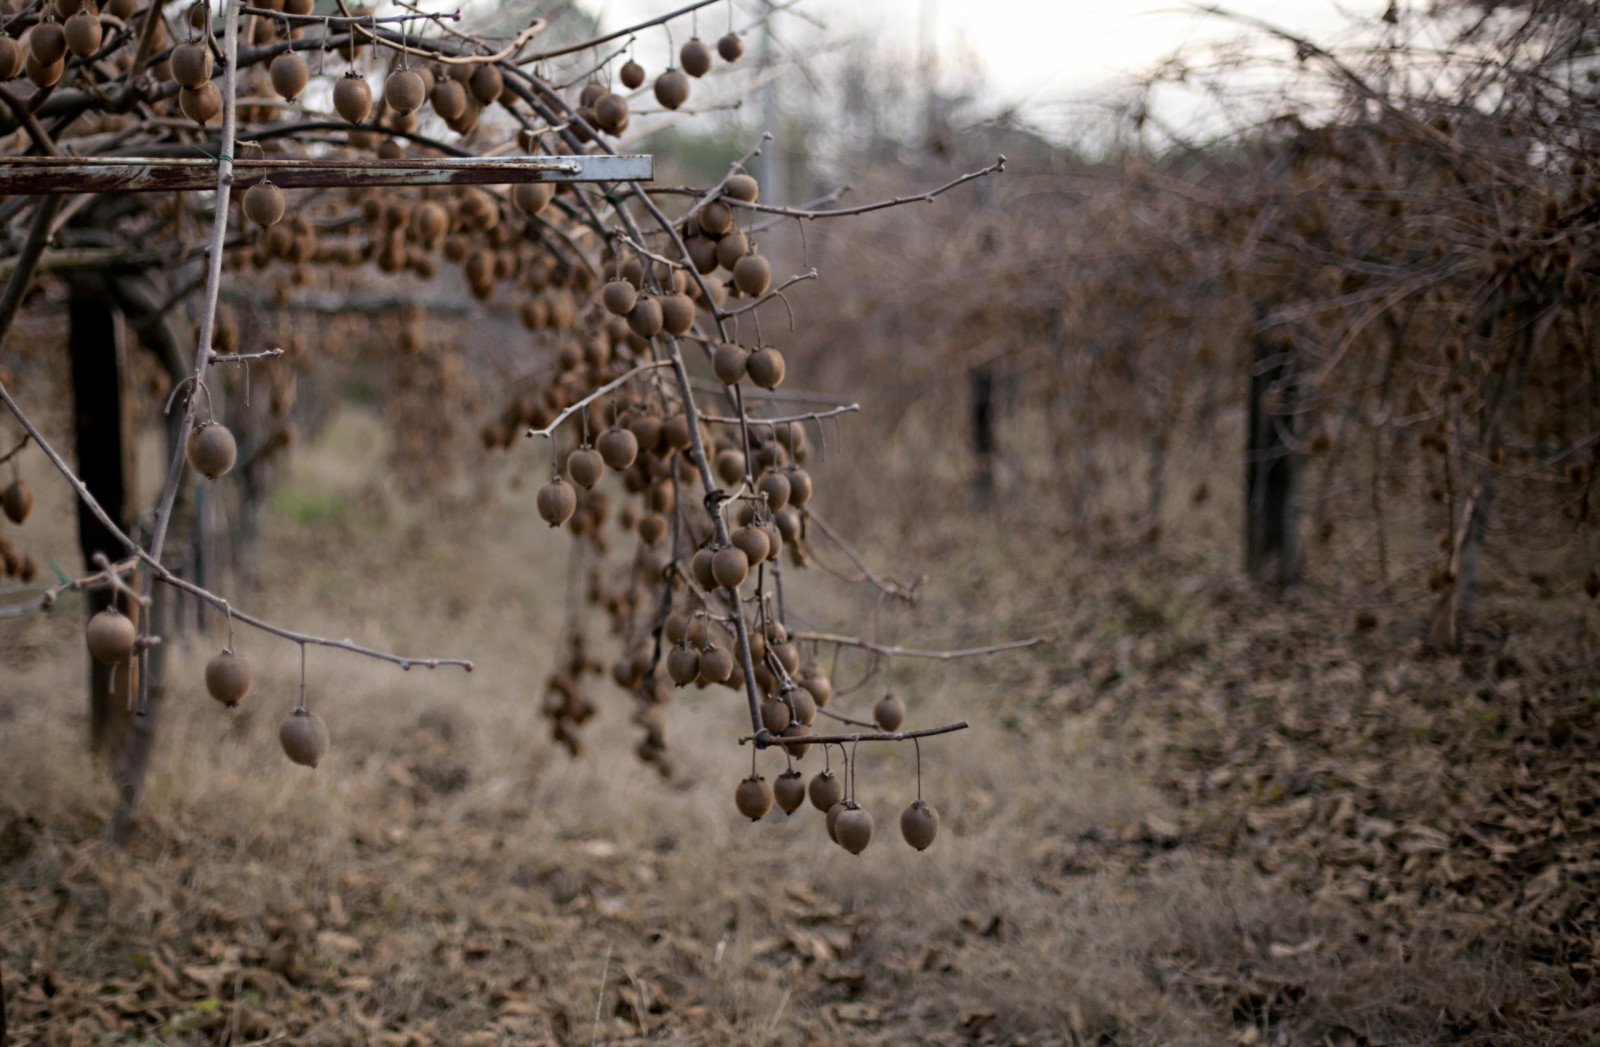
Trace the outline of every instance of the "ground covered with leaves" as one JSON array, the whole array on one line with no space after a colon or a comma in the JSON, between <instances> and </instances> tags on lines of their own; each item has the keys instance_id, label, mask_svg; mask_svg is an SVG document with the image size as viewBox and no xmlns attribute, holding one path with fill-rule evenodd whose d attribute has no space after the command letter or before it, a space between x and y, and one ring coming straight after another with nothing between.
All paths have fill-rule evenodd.
<instances>
[{"instance_id":1,"label":"ground covered with leaves","mask_svg":"<svg viewBox=\"0 0 1600 1047\"><path fill-rule=\"evenodd\" d=\"M283 621L421 655L471 655L473 675L400 670L313 650L310 701L332 726L334 751L314 773L284 761L274 736L297 691L298 654L289 644L244 635L258 680L243 708L226 713L203 695L199 669L221 639L195 637L178 659L157 770L131 851L109 854L99 843L113 798L104 774L85 753L79 608L0 625L7 680L0 702L0 970L11 1042L54 1044L1130 1044L1589 1043L1600 1022L1596 709L1600 702L1600 614L1578 585L1506 576L1490 587L1468 649L1446 656L1422 648L1424 608L1395 605L1365 630L1317 584L1277 596L1245 587L1211 559L1139 549L1106 556L974 522L910 611L879 622L894 642L956 646L1038 634L1044 645L961 664L902 662L841 704L860 713L888 686L907 698L913 728L965 718L973 729L923 745L925 793L945 817L939 842L920 856L899 841L893 824L916 787L909 747L862 749L859 790L880 834L860 858L829 843L814 809L748 823L733 810L732 789L749 766L739 702L725 692L685 690L667 709L677 776L668 782L634 759L630 699L599 681L581 760L553 746L538 711L544 679L559 650L567 537L529 524L528 491L425 534L353 481L300 471L278 506L254 609ZM809 625L861 630L844 599Z\"/></svg>"}]
</instances>

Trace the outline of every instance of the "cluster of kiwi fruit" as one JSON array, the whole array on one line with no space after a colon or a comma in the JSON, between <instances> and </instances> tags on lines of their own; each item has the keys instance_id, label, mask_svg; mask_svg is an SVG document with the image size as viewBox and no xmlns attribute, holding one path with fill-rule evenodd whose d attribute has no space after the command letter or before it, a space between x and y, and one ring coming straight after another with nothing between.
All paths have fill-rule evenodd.
<instances>
[{"instance_id":1,"label":"cluster of kiwi fruit","mask_svg":"<svg viewBox=\"0 0 1600 1047\"><path fill-rule=\"evenodd\" d=\"M0 79L9 80L23 75L38 88L50 88L61 82L70 62L82 66L100 51L106 38L106 27L95 4L90 0L52 0L35 11L11 13L9 30L25 29L20 39L7 33L0 36ZM135 10L133 0L111 0L105 13L116 19L119 26Z\"/></svg>"},{"instance_id":2,"label":"cluster of kiwi fruit","mask_svg":"<svg viewBox=\"0 0 1600 1047\"><path fill-rule=\"evenodd\" d=\"M808 784L801 772L791 767L771 783L755 773L736 784L734 798L736 811L752 821L762 820L775 805L787 815L791 815L809 800L813 807L825 815L825 827L830 839L851 854L860 855L872 841L875 825L871 814L846 792L845 779L826 768L813 775ZM923 852L935 842L940 823L938 810L919 797L905 808L898 820L902 837L909 846Z\"/></svg>"},{"instance_id":3,"label":"cluster of kiwi fruit","mask_svg":"<svg viewBox=\"0 0 1600 1047\"><path fill-rule=\"evenodd\" d=\"M11 523L20 526L30 517L34 504L34 495L29 485L15 474L12 479L0 492L0 510ZM0 567L5 577L15 578L24 583L30 582L37 576L39 567L32 555L13 548L11 538L0 532Z\"/></svg>"},{"instance_id":4,"label":"cluster of kiwi fruit","mask_svg":"<svg viewBox=\"0 0 1600 1047\"><path fill-rule=\"evenodd\" d=\"M602 674L605 666L587 653L585 639L581 632L573 630L564 662L547 680L544 698L541 705L541 714L550 721L552 741L566 748L573 757L581 756L584 748L578 729L596 714L598 708L583 694L583 683L585 676Z\"/></svg>"}]
</instances>

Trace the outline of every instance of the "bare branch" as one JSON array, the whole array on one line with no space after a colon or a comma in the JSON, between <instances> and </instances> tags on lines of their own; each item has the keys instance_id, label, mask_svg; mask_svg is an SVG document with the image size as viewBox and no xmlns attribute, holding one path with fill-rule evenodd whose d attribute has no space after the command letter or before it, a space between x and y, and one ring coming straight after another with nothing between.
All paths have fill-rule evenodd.
<instances>
[{"instance_id":1,"label":"bare branch","mask_svg":"<svg viewBox=\"0 0 1600 1047\"><path fill-rule=\"evenodd\" d=\"M896 742L951 733L969 728L970 724L966 720L937 727L912 731L863 733L843 735L801 735L789 737L774 736L766 730L739 739L741 745L754 742L758 748L778 746L783 747L820 744L850 744L869 741L887 741Z\"/></svg>"},{"instance_id":2,"label":"bare branch","mask_svg":"<svg viewBox=\"0 0 1600 1047\"><path fill-rule=\"evenodd\" d=\"M702 420L710 423L734 425L747 424L751 426L762 426L773 428L780 425L810 421L818 421L822 419L859 411L861 406L855 402L825 411L773 418L759 418L755 417L737 418L702 414Z\"/></svg>"},{"instance_id":3,"label":"bare branch","mask_svg":"<svg viewBox=\"0 0 1600 1047\"><path fill-rule=\"evenodd\" d=\"M560 424L573 414L587 406L607 393L619 387L638 375L651 370L671 366L671 361L659 360L638 366L596 390L562 410L550 424L541 429L530 429L525 433L527 437L540 436L549 437Z\"/></svg>"},{"instance_id":4,"label":"bare branch","mask_svg":"<svg viewBox=\"0 0 1600 1047\"><path fill-rule=\"evenodd\" d=\"M857 648L892 657L897 656L944 660L950 660L1030 647L1045 642L1043 638L1033 638L1017 641L1009 641L981 647L950 650L931 650L876 644L854 637L808 632L796 632L790 635L793 640L803 640Z\"/></svg>"}]
</instances>

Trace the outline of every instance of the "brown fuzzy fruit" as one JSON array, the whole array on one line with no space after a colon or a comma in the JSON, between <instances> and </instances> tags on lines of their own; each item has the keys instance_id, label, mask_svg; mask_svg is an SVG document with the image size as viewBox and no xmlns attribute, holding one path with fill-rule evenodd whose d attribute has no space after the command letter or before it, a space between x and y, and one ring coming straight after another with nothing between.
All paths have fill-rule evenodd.
<instances>
[{"instance_id":1,"label":"brown fuzzy fruit","mask_svg":"<svg viewBox=\"0 0 1600 1047\"><path fill-rule=\"evenodd\" d=\"M250 665L242 656L230 651L225 650L208 661L204 671L204 677L207 690L214 699L229 707L237 705L249 692L251 681Z\"/></svg>"},{"instance_id":2,"label":"brown fuzzy fruit","mask_svg":"<svg viewBox=\"0 0 1600 1047\"><path fill-rule=\"evenodd\" d=\"M825 815L825 824L830 840L837 843L836 829L838 818L847 809L842 799L828 808Z\"/></svg>"},{"instance_id":3,"label":"brown fuzzy fruit","mask_svg":"<svg viewBox=\"0 0 1600 1047\"><path fill-rule=\"evenodd\" d=\"M668 69L657 78L654 85L654 93L659 103L667 109L676 110L688 100L690 89L689 79L682 71L675 69Z\"/></svg>"},{"instance_id":4,"label":"brown fuzzy fruit","mask_svg":"<svg viewBox=\"0 0 1600 1047\"><path fill-rule=\"evenodd\" d=\"M873 719L884 732L897 732L904 722L906 715L906 706L902 699L892 693L888 693L875 704L873 712Z\"/></svg>"},{"instance_id":5,"label":"brown fuzzy fruit","mask_svg":"<svg viewBox=\"0 0 1600 1047\"><path fill-rule=\"evenodd\" d=\"M14 37L7 36L0 36L0 80L9 80L21 75L25 65L25 57L23 49Z\"/></svg>"},{"instance_id":6,"label":"brown fuzzy fruit","mask_svg":"<svg viewBox=\"0 0 1600 1047\"><path fill-rule=\"evenodd\" d=\"M750 354L741 346L726 343L717 346L713 353L713 370L719 381L726 385L733 385L746 376L747 364Z\"/></svg>"},{"instance_id":7,"label":"brown fuzzy fruit","mask_svg":"<svg viewBox=\"0 0 1600 1047\"><path fill-rule=\"evenodd\" d=\"M350 123L359 124L366 121L371 112L372 98L370 87L364 79L352 72L339 80L334 87L333 96L334 108L341 117Z\"/></svg>"},{"instance_id":8,"label":"brown fuzzy fruit","mask_svg":"<svg viewBox=\"0 0 1600 1047\"><path fill-rule=\"evenodd\" d=\"M905 809L900 818L901 833L906 842L918 851L923 851L933 844L937 834L940 820L936 809L919 799Z\"/></svg>"},{"instance_id":9,"label":"brown fuzzy fruit","mask_svg":"<svg viewBox=\"0 0 1600 1047\"><path fill-rule=\"evenodd\" d=\"M846 804L844 810L839 814L834 827L834 835L838 843L846 850L853 854L860 854L870 844L873 831L873 820L869 812L852 804Z\"/></svg>"},{"instance_id":10,"label":"brown fuzzy fruit","mask_svg":"<svg viewBox=\"0 0 1600 1047\"><path fill-rule=\"evenodd\" d=\"M420 109L427 98L427 87L421 75L412 70L404 69L393 73L387 78L384 88L384 98L390 108L401 114L408 114Z\"/></svg>"},{"instance_id":11,"label":"brown fuzzy fruit","mask_svg":"<svg viewBox=\"0 0 1600 1047\"><path fill-rule=\"evenodd\" d=\"M131 619L115 608L108 608L92 616L86 628L86 641L89 652L95 660L105 664L115 664L127 658L134 648L137 630Z\"/></svg>"},{"instance_id":12,"label":"brown fuzzy fruit","mask_svg":"<svg viewBox=\"0 0 1600 1047\"><path fill-rule=\"evenodd\" d=\"M741 58L744 52L744 46L741 38L735 32L730 32L719 38L716 45L717 52L725 62L734 62Z\"/></svg>"},{"instance_id":13,"label":"brown fuzzy fruit","mask_svg":"<svg viewBox=\"0 0 1600 1047\"><path fill-rule=\"evenodd\" d=\"M183 87L197 88L210 79L213 69L213 60L209 49L202 43L183 43L174 48L168 60L173 79Z\"/></svg>"},{"instance_id":14,"label":"brown fuzzy fruit","mask_svg":"<svg viewBox=\"0 0 1600 1047\"><path fill-rule=\"evenodd\" d=\"M811 785L806 787L806 794L811 797L811 807L815 807L823 813L827 813L836 804L845 798L845 785L839 776L829 770L819 770L811 779Z\"/></svg>"},{"instance_id":15,"label":"brown fuzzy fruit","mask_svg":"<svg viewBox=\"0 0 1600 1047\"><path fill-rule=\"evenodd\" d=\"M682 611L671 611L663 622L663 635L667 642L677 644L685 640L690 622L689 615Z\"/></svg>"},{"instance_id":16,"label":"brown fuzzy fruit","mask_svg":"<svg viewBox=\"0 0 1600 1047\"><path fill-rule=\"evenodd\" d=\"M577 497L574 488L559 476L540 488L536 498L537 511L542 518L554 528L565 522L574 514L577 504Z\"/></svg>"},{"instance_id":17,"label":"brown fuzzy fruit","mask_svg":"<svg viewBox=\"0 0 1600 1047\"><path fill-rule=\"evenodd\" d=\"M745 467L745 455L740 451L733 448L725 448L716 454L714 465L716 474L723 483L731 486L736 484L744 477Z\"/></svg>"},{"instance_id":18,"label":"brown fuzzy fruit","mask_svg":"<svg viewBox=\"0 0 1600 1047\"><path fill-rule=\"evenodd\" d=\"M756 350L750 356L747 362L747 371L752 381L761 388L776 389L784 379L786 371L785 361L781 353L775 348L768 346Z\"/></svg>"},{"instance_id":19,"label":"brown fuzzy fruit","mask_svg":"<svg viewBox=\"0 0 1600 1047\"><path fill-rule=\"evenodd\" d=\"M769 812L773 805L774 797L773 787L758 775L742 780L736 789L735 800L738 811L753 821L758 821Z\"/></svg>"},{"instance_id":20,"label":"brown fuzzy fruit","mask_svg":"<svg viewBox=\"0 0 1600 1047\"><path fill-rule=\"evenodd\" d=\"M318 715L301 708L296 710L281 723L279 733L280 743L285 753L293 763L315 768L329 748L329 732L325 721Z\"/></svg>"},{"instance_id":21,"label":"brown fuzzy fruit","mask_svg":"<svg viewBox=\"0 0 1600 1047\"><path fill-rule=\"evenodd\" d=\"M596 446L604 463L612 469L621 470L629 468L637 458L639 447L638 440L630 430L618 427L613 427L605 432L598 438Z\"/></svg>"},{"instance_id":22,"label":"brown fuzzy fruit","mask_svg":"<svg viewBox=\"0 0 1600 1047\"><path fill-rule=\"evenodd\" d=\"M810 476L806 471L797 467L791 467L786 474L789 484L789 504L793 506L802 506L810 501L813 491L813 484Z\"/></svg>"},{"instance_id":23,"label":"brown fuzzy fruit","mask_svg":"<svg viewBox=\"0 0 1600 1047\"><path fill-rule=\"evenodd\" d=\"M103 29L97 16L84 9L74 14L66 20L63 27L67 49L72 53L80 57L86 57L95 53L99 48L103 39Z\"/></svg>"},{"instance_id":24,"label":"brown fuzzy fruit","mask_svg":"<svg viewBox=\"0 0 1600 1047\"><path fill-rule=\"evenodd\" d=\"M696 37L686 42L680 50L680 62L685 73L697 78L702 77L712 68L712 52L709 46Z\"/></svg>"},{"instance_id":25,"label":"brown fuzzy fruit","mask_svg":"<svg viewBox=\"0 0 1600 1047\"><path fill-rule=\"evenodd\" d=\"M539 214L548 206L553 198L555 190L555 183L541 182L520 183L513 187L511 194L512 203L520 211L527 214Z\"/></svg>"},{"instance_id":26,"label":"brown fuzzy fruit","mask_svg":"<svg viewBox=\"0 0 1600 1047\"><path fill-rule=\"evenodd\" d=\"M249 187L245 192L243 198L243 210L246 217L257 225L264 227L271 227L281 220L285 212L285 201L283 191L269 181L263 181Z\"/></svg>"},{"instance_id":27,"label":"brown fuzzy fruit","mask_svg":"<svg viewBox=\"0 0 1600 1047\"><path fill-rule=\"evenodd\" d=\"M788 504L789 494L789 486L787 478L782 473L766 472L757 482L756 487L758 492L766 495L768 508L775 512L782 509Z\"/></svg>"},{"instance_id":28,"label":"brown fuzzy fruit","mask_svg":"<svg viewBox=\"0 0 1600 1047\"><path fill-rule=\"evenodd\" d=\"M755 203L759 197L759 184L755 178L747 174L737 173L728 177L725 183L723 192L728 198L747 203Z\"/></svg>"},{"instance_id":29,"label":"brown fuzzy fruit","mask_svg":"<svg viewBox=\"0 0 1600 1047\"><path fill-rule=\"evenodd\" d=\"M718 587L732 590L737 588L748 578L750 561L742 549L731 545L714 553L712 564L712 575Z\"/></svg>"},{"instance_id":30,"label":"brown fuzzy fruit","mask_svg":"<svg viewBox=\"0 0 1600 1047\"><path fill-rule=\"evenodd\" d=\"M712 645L700 653L699 662L699 676L710 683L723 683L732 677L735 665L732 653L728 649Z\"/></svg>"},{"instance_id":31,"label":"brown fuzzy fruit","mask_svg":"<svg viewBox=\"0 0 1600 1047\"><path fill-rule=\"evenodd\" d=\"M476 100L484 104L491 103L500 97L504 88L503 76L496 65L485 63L477 66L467 84L468 90Z\"/></svg>"},{"instance_id":32,"label":"brown fuzzy fruit","mask_svg":"<svg viewBox=\"0 0 1600 1047\"><path fill-rule=\"evenodd\" d=\"M688 295L681 293L663 295L660 300L664 331L674 336L682 336L692 329L695 318L695 306L693 301Z\"/></svg>"},{"instance_id":33,"label":"brown fuzzy fruit","mask_svg":"<svg viewBox=\"0 0 1600 1047\"><path fill-rule=\"evenodd\" d=\"M631 59L620 68L619 79L624 86L630 90L636 89L642 85L646 78L644 69L635 61Z\"/></svg>"},{"instance_id":34,"label":"brown fuzzy fruit","mask_svg":"<svg viewBox=\"0 0 1600 1047\"><path fill-rule=\"evenodd\" d=\"M773 734L781 734L790 724L793 720L792 714L787 704L777 699L769 697L760 702L760 711L763 724L766 729Z\"/></svg>"},{"instance_id":35,"label":"brown fuzzy fruit","mask_svg":"<svg viewBox=\"0 0 1600 1047\"><path fill-rule=\"evenodd\" d=\"M817 707L825 707L831 700L833 696L833 690L829 678L817 666L809 666L797 676L797 682L810 693Z\"/></svg>"},{"instance_id":36,"label":"brown fuzzy fruit","mask_svg":"<svg viewBox=\"0 0 1600 1047\"><path fill-rule=\"evenodd\" d=\"M667 674L677 686L683 686L693 682L699 674L700 654L686 646L679 645L669 651L666 660Z\"/></svg>"},{"instance_id":37,"label":"brown fuzzy fruit","mask_svg":"<svg viewBox=\"0 0 1600 1047\"><path fill-rule=\"evenodd\" d=\"M791 815L806 801L806 785L800 772L791 770L781 774L774 784L773 791L776 804L787 815Z\"/></svg>"},{"instance_id":38,"label":"brown fuzzy fruit","mask_svg":"<svg viewBox=\"0 0 1600 1047\"><path fill-rule=\"evenodd\" d=\"M28 32L27 37L30 53L35 62L42 66L50 66L63 59L66 53L67 45L64 30L59 22L39 22Z\"/></svg>"},{"instance_id":39,"label":"brown fuzzy fruit","mask_svg":"<svg viewBox=\"0 0 1600 1047\"><path fill-rule=\"evenodd\" d=\"M638 520L636 527L637 533L641 540L647 543L653 543L665 536L668 526L666 518L662 514L652 512L644 515Z\"/></svg>"},{"instance_id":40,"label":"brown fuzzy fruit","mask_svg":"<svg viewBox=\"0 0 1600 1047\"><path fill-rule=\"evenodd\" d=\"M715 552L708 548L703 548L696 551L691 560L691 574L702 588L709 590L717 589L717 585L712 570L715 556Z\"/></svg>"},{"instance_id":41,"label":"brown fuzzy fruit","mask_svg":"<svg viewBox=\"0 0 1600 1047\"><path fill-rule=\"evenodd\" d=\"M591 448L585 447L574 450L569 455L566 463L567 475L575 483L585 488L593 488L599 483L604 473L605 463L599 452Z\"/></svg>"},{"instance_id":42,"label":"brown fuzzy fruit","mask_svg":"<svg viewBox=\"0 0 1600 1047\"><path fill-rule=\"evenodd\" d=\"M53 86L60 81L65 71L65 59L62 58L53 63L45 64L39 63L31 53L26 56L24 69L28 80L40 88Z\"/></svg>"},{"instance_id":43,"label":"brown fuzzy fruit","mask_svg":"<svg viewBox=\"0 0 1600 1047\"><path fill-rule=\"evenodd\" d=\"M309 73L308 65L304 57L295 52L284 52L273 59L269 66L269 77L274 90L278 95L288 101L296 100L304 90L308 81Z\"/></svg>"},{"instance_id":44,"label":"brown fuzzy fruit","mask_svg":"<svg viewBox=\"0 0 1600 1047\"><path fill-rule=\"evenodd\" d=\"M614 92L604 91L593 104L594 124L601 130L612 135L619 135L626 130L629 120L629 108L626 99Z\"/></svg>"},{"instance_id":45,"label":"brown fuzzy fruit","mask_svg":"<svg viewBox=\"0 0 1600 1047\"><path fill-rule=\"evenodd\" d=\"M794 722L800 726L809 727L815 722L817 711L817 705L810 691L803 687L793 687L786 694L786 698L792 710ZM792 645L783 645L788 647L792 649Z\"/></svg>"},{"instance_id":46,"label":"brown fuzzy fruit","mask_svg":"<svg viewBox=\"0 0 1600 1047\"><path fill-rule=\"evenodd\" d=\"M650 338L659 333L663 325L662 309L659 300L653 297L641 295L626 317L629 328L641 338Z\"/></svg>"},{"instance_id":47,"label":"brown fuzzy fruit","mask_svg":"<svg viewBox=\"0 0 1600 1047\"><path fill-rule=\"evenodd\" d=\"M795 738L809 736L812 732L807 726L797 722L793 722L781 733L784 738ZM797 760L802 759L809 751L812 743L808 743L796 744L786 746L791 756Z\"/></svg>"},{"instance_id":48,"label":"brown fuzzy fruit","mask_svg":"<svg viewBox=\"0 0 1600 1047\"><path fill-rule=\"evenodd\" d=\"M638 293L633 284L624 279L614 279L603 285L601 291L601 303L608 313L618 316L626 316L638 301Z\"/></svg>"},{"instance_id":49,"label":"brown fuzzy fruit","mask_svg":"<svg viewBox=\"0 0 1600 1047\"><path fill-rule=\"evenodd\" d=\"M751 297L756 297L765 293L771 286L771 266L764 257L752 252L738 259L732 270L735 284L742 293Z\"/></svg>"},{"instance_id":50,"label":"brown fuzzy fruit","mask_svg":"<svg viewBox=\"0 0 1600 1047\"><path fill-rule=\"evenodd\" d=\"M734 531L730 539L732 544L743 551L749 564L759 564L766 560L770 551L770 547L766 534L755 526L743 526Z\"/></svg>"},{"instance_id":51,"label":"brown fuzzy fruit","mask_svg":"<svg viewBox=\"0 0 1600 1047\"><path fill-rule=\"evenodd\" d=\"M733 212L729 205L719 200L713 200L702 207L698 214L697 219L701 229L712 237L720 237L730 232L734 224Z\"/></svg>"},{"instance_id":52,"label":"brown fuzzy fruit","mask_svg":"<svg viewBox=\"0 0 1600 1047\"><path fill-rule=\"evenodd\" d=\"M22 479L16 479L6 486L3 492L0 492L0 505L6 517L13 523L19 525L23 524L30 514L34 504L34 495L29 486Z\"/></svg>"},{"instance_id":53,"label":"brown fuzzy fruit","mask_svg":"<svg viewBox=\"0 0 1600 1047\"><path fill-rule=\"evenodd\" d=\"M430 101L439 118L449 121L459 120L466 112L468 107L468 99L465 87L458 81L448 78L442 78L435 85L430 95Z\"/></svg>"},{"instance_id":54,"label":"brown fuzzy fruit","mask_svg":"<svg viewBox=\"0 0 1600 1047\"><path fill-rule=\"evenodd\" d=\"M221 110L222 102L220 91L213 81L206 80L197 88L182 87L179 93L180 110L190 119L201 125L216 117Z\"/></svg>"},{"instance_id":55,"label":"brown fuzzy fruit","mask_svg":"<svg viewBox=\"0 0 1600 1047\"><path fill-rule=\"evenodd\" d=\"M194 469L209 478L215 479L229 472L235 463L237 452L236 441L226 426L215 422L208 422L194 427L187 440L185 452L187 460Z\"/></svg>"}]
</instances>

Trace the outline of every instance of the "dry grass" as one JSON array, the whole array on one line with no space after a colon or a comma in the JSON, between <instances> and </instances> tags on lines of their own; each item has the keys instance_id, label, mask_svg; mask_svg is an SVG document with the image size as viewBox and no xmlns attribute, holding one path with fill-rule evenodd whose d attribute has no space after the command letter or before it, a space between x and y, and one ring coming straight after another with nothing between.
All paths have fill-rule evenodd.
<instances>
[{"instance_id":1,"label":"dry grass","mask_svg":"<svg viewBox=\"0 0 1600 1047\"><path fill-rule=\"evenodd\" d=\"M532 523L531 491L514 491L470 520L435 521L367 485L379 444L366 421L335 428L330 447L301 455L271 532L258 608L277 619L422 655L472 655L475 673L411 671L313 650L310 703L330 720L335 749L314 774L286 763L272 735L297 691L297 651L252 634L240 639L258 677L244 708L229 714L204 697L198 670L219 639L194 640L177 655L157 767L132 853L103 854L96 841L113 797L84 751L76 608L0 627L9 669L0 708L0 966L17 1043L623 1043L1217 1043L1257 1035L1310 1043L1350 1030L1376 1042L1528 1042L1552 1033L1539 993L1575 1000L1570 982L1528 959L1523 928L1464 889L1447 905L1427 893L1440 852L1404 849L1413 825L1453 833L1442 812L1482 799L1458 774L1480 773L1488 790L1505 772L1493 751L1453 769L1451 755L1493 743L1478 706L1432 702L1465 676L1461 664L1419 661L1387 641L1329 630L1315 601L1284 606L1188 578L1170 559L1074 570L1063 553L970 526L967 561L952 565L896 636L946 642L1043 632L1051 646L978 664L898 666L892 684L911 701L914 726L968 717L975 730L924 746L926 794L944 812L944 835L922 856L899 842L894 821L914 789L910 749L863 750L860 791L882 837L858 859L829 844L813 809L748 824L734 814L731 789L748 767L737 699L686 691L668 709L680 777L665 783L633 758L628 698L599 682L587 757L571 761L548 741L537 703L560 636L568 538ZM819 624L853 605L824 587Z\"/></svg>"}]
</instances>

